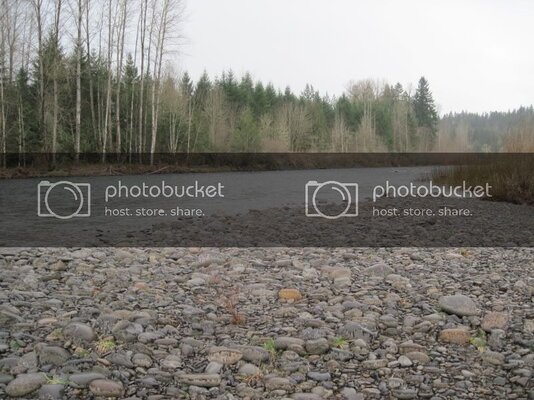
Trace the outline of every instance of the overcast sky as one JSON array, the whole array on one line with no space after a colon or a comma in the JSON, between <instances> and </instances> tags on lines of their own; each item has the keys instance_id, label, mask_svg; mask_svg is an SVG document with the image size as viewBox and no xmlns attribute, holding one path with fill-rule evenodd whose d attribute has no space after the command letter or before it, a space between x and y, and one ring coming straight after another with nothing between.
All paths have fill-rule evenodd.
<instances>
[{"instance_id":1,"label":"overcast sky","mask_svg":"<svg viewBox=\"0 0 534 400\"><path fill-rule=\"evenodd\" d=\"M350 81L370 78L415 85L422 74L428 79L441 112L466 110L476 112L510 109L534 103L534 0L271 0L188 0L184 32L187 44L183 47L180 66L197 79L205 68L212 77L231 67L238 76L249 70L255 79L273 83L279 89L288 85L298 94L308 82L322 93L341 95Z\"/></svg>"}]
</instances>

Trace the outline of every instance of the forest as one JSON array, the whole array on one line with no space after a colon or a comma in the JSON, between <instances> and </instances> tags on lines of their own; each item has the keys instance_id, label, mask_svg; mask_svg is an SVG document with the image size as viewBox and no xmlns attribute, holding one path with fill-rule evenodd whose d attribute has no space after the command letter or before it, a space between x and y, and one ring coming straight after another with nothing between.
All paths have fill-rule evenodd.
<instances>
[{"instance_id":1,"label":"forest","mask_svg":"<svg viewBox=\"0 0 534 400\"><path fill-rule=\"evenodd\" d=\"M319 93L310 83L301 94L256 80L249 74L237 77L230 69L213 78L205 73L196 81L176 67L180 48L185 3L181 0L0 0L0 153L100 153L104 161L107 154L128 154L133 160L137 154L212 152L372 152L489 151L511 150L507 137L520 135L533 138L534 112L532 106L508 112L479 115L466 113L439 115L428 81L422 76L415 88L369 79L348 83L345 92L337 97Z\"/></svg>"}]
</instances>

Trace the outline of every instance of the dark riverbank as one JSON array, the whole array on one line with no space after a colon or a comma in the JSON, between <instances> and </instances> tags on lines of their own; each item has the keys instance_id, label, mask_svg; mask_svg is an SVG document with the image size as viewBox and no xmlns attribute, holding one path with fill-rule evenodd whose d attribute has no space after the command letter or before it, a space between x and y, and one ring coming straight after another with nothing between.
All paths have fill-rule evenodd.
<instances>
[{"instance_id":1,"label":"dark riverbank","mask_svg":"<svg viewBox=\"0 0 534 400\"><path fill-rule=\"evenodd\" d=\"M512 159L525 158L532 160L533 154L522 154L448 153L242 153L206 153L184 154L156 154L152 164L148 154L130 156L121 154L108 154L104 163L101 154L81 154L78 161L74 154L55 154L35 153L21 156L17 154L7 154L7 168L0 168L0 179L15 179L37 177L100 176L134 175L169 173L215 172L238 171L262 171L308 169L352 168L357 167L400 167L417 166L492 165L496 163L505 163Z\"/></svg>"}]
</instances>

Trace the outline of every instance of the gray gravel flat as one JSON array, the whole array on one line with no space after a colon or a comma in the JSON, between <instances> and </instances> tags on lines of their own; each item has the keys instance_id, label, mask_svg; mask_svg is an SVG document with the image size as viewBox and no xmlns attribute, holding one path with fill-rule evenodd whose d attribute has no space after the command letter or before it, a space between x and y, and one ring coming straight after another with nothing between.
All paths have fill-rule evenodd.
<instances>
[{"instance_id":1,"label":"gray gravel flat","mask_svg":"<svg viewBox=\"0 0 534 400\"><path fill-rule=\"evenodd\" d=\"M477 248L425 249L407 248L391 249L341 248L199 249L0 249L0 398L11 396L87 399L102 397L141 399L261 399L265 398L322 399L532 399L534 395L534 249L507 249Z\"/></svg>"}]
</instances>

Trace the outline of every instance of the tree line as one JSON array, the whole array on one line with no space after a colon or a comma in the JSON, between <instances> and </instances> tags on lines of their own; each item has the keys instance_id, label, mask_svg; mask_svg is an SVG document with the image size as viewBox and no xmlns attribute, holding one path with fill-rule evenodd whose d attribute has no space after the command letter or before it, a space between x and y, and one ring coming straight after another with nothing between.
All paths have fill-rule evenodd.
<instances>
[{"instance_id":1,"label":"tree line","mask_svg":"<svg viewBox=\"0 0 534 400\"><path fill-rule=\"evenodd\" d=\"M530 106L504 112L494 112L479 114L466 112L454 113L449 113L443 116L440 121L436 146L437 150L483 152L496 152L500 151L515 152L529 152L534 151L534 107Z\"/></svg>"},{"instance_id":2,"label":"tree line","mask_svg":"<svg viewBox=\"0 0 534 400\"><path fill-rule=\"evenodd\" d=\"M0 153L66 152L75 154L101 152L103 161L109 153L125 154L132 160L143 154L189 152L312 152L431 151L443 145L438 132L441 125L428 81L421 77L415 90L401 85L365 80L349 84L345 93L339 97L323 96L309 84L300 95L255 80L248 74L237 78L230 70L212 78L205 73L195 82L187 73L178 74L172 62L177 56L184 5L182 0L0 0Z\"/></svg>"},{"instance_id":3,"label":"tree line","mask_svg":"<svg viewBox=\"0 0 534 400\"><path fill-rule=\"evenodd\" d=\"M104 159L109 152L155 152L160 139L157 134L163 131L160 125L165 66L176 45L183 9L182 0L0 0L0 152L71 152L76 154L99 151Z\"/></svg>"}]
</instances>

